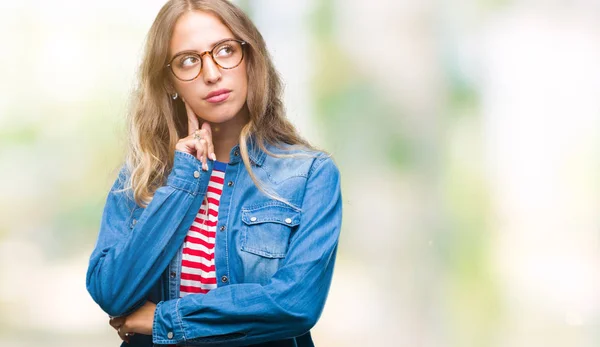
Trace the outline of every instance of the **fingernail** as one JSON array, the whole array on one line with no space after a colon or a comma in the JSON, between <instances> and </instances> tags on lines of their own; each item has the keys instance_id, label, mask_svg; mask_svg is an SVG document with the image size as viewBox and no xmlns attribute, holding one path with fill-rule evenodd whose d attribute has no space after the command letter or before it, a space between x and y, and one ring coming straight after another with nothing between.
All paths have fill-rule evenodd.
<instances>
[{"instance_id":1,"label":"fingernail","mask_svg":"<svg viewBox=\"0 0 600 347\"><path fill-rule=\"evenodd\" d=\"M213 152L211 155L212 160L214 161L218 160L216 158L216 156Z\"/></svg>"},{"instance_id":2,"label":"fingernail","mask_svg":"<svg viewBox=\"0 0 600 347\"><path fill-rule=\"evenodd\" d=\"M204 157L202 156L200 156L199 160L202 162L204 162Z\"/></svg>"}]
</instances>

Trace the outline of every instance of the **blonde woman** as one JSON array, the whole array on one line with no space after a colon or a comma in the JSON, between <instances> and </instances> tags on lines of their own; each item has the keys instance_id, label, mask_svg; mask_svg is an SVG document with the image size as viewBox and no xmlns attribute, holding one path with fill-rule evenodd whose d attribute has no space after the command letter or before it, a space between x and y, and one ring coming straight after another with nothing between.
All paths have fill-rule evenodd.
<instances>
[{"instance_id":1,"label":"blonde woman","mask_svg":"<svg viewBox=\"0 0 600 347\"><path fill-rule=\"evenodd\" d=\"M313 148L301 138L285 116L281 98L282 87L261 35L253 24L239 8L225 0L170 0L160 11L149 32L129 122L130 134L127 160L108 195L95 248L90 259L86 283L89 294L110 317L110 324L126 344L134 346L172 345L271 346L314 346L310 332L321 314L331 282L341 224L342 206L339 171L329 156Z\"/></svg>"}]
</instances>

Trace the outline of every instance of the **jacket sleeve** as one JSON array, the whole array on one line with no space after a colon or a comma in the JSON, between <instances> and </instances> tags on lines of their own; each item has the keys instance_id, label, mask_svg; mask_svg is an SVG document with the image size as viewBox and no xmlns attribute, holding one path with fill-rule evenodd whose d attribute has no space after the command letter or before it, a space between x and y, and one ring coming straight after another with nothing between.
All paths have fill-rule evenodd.
<instances>
[{"instance_id":1,"label":"jacket sleeve","mask_svg":"<svg viewBox=\"0 0 600 347\"><path fill-rule=\"evenodd\" d=\"M206 190L213 164L209 161L209 171L201 170L200 162L193 155L176 151L173 168L167 179L167 184L157 189L152 200L140 215L132 229L128 222L136 205L133 200L131 191L122 189L129 175L124 167L121 171L108 195L103 213L97 242L90 258L86 279L86 287L92 297L106 313L112 316L122 316L132 312L143 304L152 286L159 278L183 242L187 230L197 212Z\"/></svg>"},{"instance_id":2,"label":"jacket sleeve","mask_svg":"<svg viewBox=\"0 0 600 347\"><path fill-rule=\"evenodd\" d=\"M324 306L331 282L339 235L341 230L342 206L339 171L330 158L320 155L314 162L308 177L303 200L300 224L290 241L288 252L281 266L266 285L248 283L232 284L214 289L203 295L189 295L178 299L160 302L156 308L153 327L153 343L158 344L238 346L290 338L304 334L316 324Z\"/></svg>"}]
</instances>

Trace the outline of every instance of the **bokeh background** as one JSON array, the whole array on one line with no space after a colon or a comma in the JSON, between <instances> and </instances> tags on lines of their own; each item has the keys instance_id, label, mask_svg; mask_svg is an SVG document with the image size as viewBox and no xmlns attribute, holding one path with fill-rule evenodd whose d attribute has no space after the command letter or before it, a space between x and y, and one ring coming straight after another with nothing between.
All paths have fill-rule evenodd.
<instances>
[{"instance_id":1,"label":"bokeh background","mask_svg":"<svg viewBox=\"0 0 600 347\"><path fill-rule=\"evenodd\" d=\"M333 154L343 175L344 221L335 276L325 311L313 332L319 346L503 346L597 346L600 342L600 1L596 0L368 0L239 0L263 33L285 82L288 115L309 140ZM98 230L104 200L124 155L124 118L145 35L164 0L44 1L38 0L0 1L0 346L117 346L119 339L85 290L85 270Z\"/></svg>"}]
</instances>

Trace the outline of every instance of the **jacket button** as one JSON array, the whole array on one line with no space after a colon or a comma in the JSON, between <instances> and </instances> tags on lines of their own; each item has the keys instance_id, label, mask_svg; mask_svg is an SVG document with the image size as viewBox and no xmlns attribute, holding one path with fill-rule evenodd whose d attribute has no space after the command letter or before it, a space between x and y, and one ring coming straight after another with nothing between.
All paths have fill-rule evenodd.
<instances>
[{"instance_id":1,"label":"jacket button","mask_svg":"<svg viewBox=\"0 0 600 347\"><path fill-rule=\"evenodd\" d=\"M219 229L220 231L224 231L226 227L223 225L221 225Z\"/></svg>"},{"instance_id":2,"label":"jacket button","mask_svg":"<svg viewBox=\"0 0 600 347\"><path fill-rule=\"evenodd\" d=\"M228 281L228 277L226 276L222 276L221 280L223 283L227 283Z\"/></svg>"},{"instance_id":3,"label":"jacket button","mask_svg":"<svg viewBox=\"0 0 600 347\"><path fill-rule=\"evenodd\" d=\"M170 272L170 278L175 278L176 277L176 273L174 272Z\"/></svg>"},{"instance_id":4,"label":"jacket button","mask_svg":"<svg viewBox=\"0 0 600 347\"><path fill-rule=\"evenodd\" d=\"M251 216L250 221L255 222L257 219L257 217L252 217Z\"/></svg>"},{"instance_id":5,"label":"jacket button","mask_svg":"<svg viewBox=\"0 0 600 347\"><path fill-rule=\"evenodd\" d=\"M234 156L239 156L239 151L237 150L234 151Z\"/></svg>"},{"instance_id":6,"label":"jacket button","mask_svg":"<svg viewBox=\"0 0 600 347\"><path fill-rule=\"evenodd\" d=\"M287 224L291 224L292 223L292 219L290 218L286 218L285 221Z\"/></svg>"},{"instance_id":7,"label":"jacket button","mask_svg":"<svg viewBox=\"0 0 600 347\"><path fill-rule=\"evenodd\" d=\"M133 225L135 226L137 224L137 220L135 219L133 219L132 224Z\"/></svg>"},{"instance_id":8,"label":"jacket button","mask_svg":"<svg viewBox=\"0 0 600 347\"><path fill-rule=\"evenodd\" d=\"M168 339L172 339L174 335L173 332L169 332L168 331L167 336Z\"/></svg>"},{"instance_id":9,"label":"jacket button","mask_svg":"<svg viewBox=\"0 0 600 347\"><path fill-rule=\"evenodd\" d=\"M233 181L229 181L228 184L229 187L233 186L234 182Z\"/></svg>"},{"instance_id":10,"label":"jacket button","mask_svg":"<svg viewBox=\"0 0 600 347\"><path fill-rule=\"evenodd\" d=\"M199 171L194 171L193 175L194 175L195 178L199 178L200 176L200 175Z\"/></svg>"}]
</instances>

